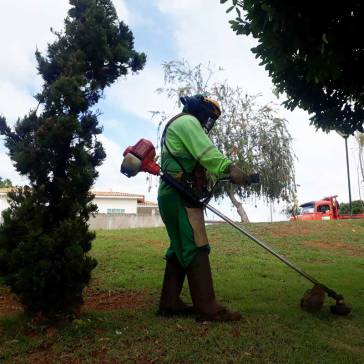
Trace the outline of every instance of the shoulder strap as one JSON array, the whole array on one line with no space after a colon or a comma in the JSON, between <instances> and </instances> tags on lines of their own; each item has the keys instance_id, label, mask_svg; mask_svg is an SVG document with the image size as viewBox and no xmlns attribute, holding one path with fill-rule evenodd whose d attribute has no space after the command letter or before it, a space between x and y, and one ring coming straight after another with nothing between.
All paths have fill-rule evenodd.
<instances>
[{"instance_id":1,"label":"shoulder strap","mask_svg":"<svg viewBox=\"0 0 364 364\"><path fill-rule=\"evenodd\" d=\"M191 115L183 112L178 114L169 120L166 125L162 134L161 143L161 148L164 144L165 146L165 140L168 127L177 119L182 116L187 115Z\"/></svg>"},{"instance_id":2,"label":"shoulder strap","mask_svg":"<svg viewBox=\"0 0 364 364\"><path fill-rule=\"evenodd\" d=\"M170 150L166 142L166 136L168 127L178 118L185 115L190 115L187 113L180 113L168 121L163 132L161 140L161 149L164 145L165 146L168 152L175 161L181 168L184 174L187 176L188 174L185 169L181 163L173 154Z\"/></svg>"}]
</instances>

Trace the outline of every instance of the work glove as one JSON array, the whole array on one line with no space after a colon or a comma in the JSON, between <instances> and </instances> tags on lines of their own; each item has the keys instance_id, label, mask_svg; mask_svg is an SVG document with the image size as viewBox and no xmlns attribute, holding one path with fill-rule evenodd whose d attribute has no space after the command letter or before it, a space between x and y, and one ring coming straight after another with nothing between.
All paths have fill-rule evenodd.
<instances>
[{"instance_id":1,"label":"work glove","mask_svg":"<svg viewBox=\"0 0 364 364\"><path fill-rule=\"evenodd\" d=\"M239 185L247 186L253 183L260 183L260 175L257 173L249 175L243 172L240 168L235 165L232 164L229 169L229 176L232 183Z\"/></svg>"}]
</instances>

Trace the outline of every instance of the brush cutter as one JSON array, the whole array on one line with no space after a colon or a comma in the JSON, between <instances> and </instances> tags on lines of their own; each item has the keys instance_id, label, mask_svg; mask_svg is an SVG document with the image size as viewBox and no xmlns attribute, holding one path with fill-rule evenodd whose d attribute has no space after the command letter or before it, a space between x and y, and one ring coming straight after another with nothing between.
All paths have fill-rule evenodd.
<instances>
[{"instance_id":1,"label":"brush cutter","mask_svg":"<svg viewBox=\"0 0 364 364\"><path fill-rule=\"evenodd\" d=\"M124 158L121 167L121 172L128 177L132 177L141 172L146 172L150 174L160 176L161 179L181 193L183 196L199 206L208 209L263 248L296 272L314 284L314 287L306 292L300 301L301 308L310 312L318 312L323 306L325 298L325 293L337 302L330 307L332 314L347 316L351 312L351 308L346 305L342 295L329 288L295 265L287 259L272 249L268 244L252 235L248 230L236 223L209 204L207 200L201 200L194 194L193 190L188 188L180 183L167 173L161 170L160 166L155 162L156 154L155 148L151 142L145 139L141 139L138 143L133 146L128 147L123 154Z\"/></svg>"}]
</instances>

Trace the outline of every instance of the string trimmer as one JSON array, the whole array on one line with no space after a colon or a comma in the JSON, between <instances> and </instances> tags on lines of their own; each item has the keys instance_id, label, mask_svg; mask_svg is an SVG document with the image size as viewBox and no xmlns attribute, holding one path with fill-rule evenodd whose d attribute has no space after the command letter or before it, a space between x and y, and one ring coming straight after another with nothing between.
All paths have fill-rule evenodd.
<instances>
[{"instance_id":1,"label":"string trimmer","mask_svg":"<svg viewBox=\"0 0 364 364\"><path fill-rule=\"evenodd\" d=\"M128 177L132 177L136 175L140 172L146 172L153 175L160 176L161 179L181 193L186 198L194 202L195 204L208 209L245 235L307 280L313 283L314 287L306 292L300 302L301 308L311 312L319 311L323 306L325 298L325 293L337 302L330 307L332 313L338 315L347 315L351 312L351 308L345 305L343 296L321 283L310 275L276 252L266 243L252 235L248 230L240 226L212 206L205 200L201 200L196 196L192 190L182 185L166 172L162 171L160 167L155 161L156 153L154 145L148 140L142 139L133 146L128 147L123 154L124 158L121 167L121 172Z\"/></svg>"}]
</instances>

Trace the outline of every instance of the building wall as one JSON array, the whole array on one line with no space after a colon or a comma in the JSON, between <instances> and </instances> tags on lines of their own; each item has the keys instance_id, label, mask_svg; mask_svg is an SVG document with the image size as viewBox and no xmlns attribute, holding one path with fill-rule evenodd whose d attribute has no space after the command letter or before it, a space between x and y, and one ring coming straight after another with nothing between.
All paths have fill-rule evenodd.
<instances>
[{"instance_id":1,"label":"building wall","mask_svg":"<svg viewBox=\"0 0 364 364\"><path fill-rule=\"evenodd\" d=\"M90 220L90 225L92 229L110 229L136 227L147 227L162 226L163 224L159 214L158 207L137 207L137 199L120 198L110 197L100 197L93 200L97 204L99 211L98 215ZM0 194L0 224L3 220L1 214L2 211L9 207L6 194ZM110 210L115 213L112 214Z\"/></svg>"},{"instance_id":2,"label":"building wall","mask_svg":"<svg viewBox=\"0 0 364 364\"><path fill-rule=\"evenodd\" d=\"M108 230L130 228L155 227L159 227L164 226L162 219L159 215L142 215L124 214L116 215L104 214L98 214L94 217L90 217L89 224L91 230L95 230L102 229Z\"/></svg>"},{"instance_id":3,"label":"building wall","mask_svg":"<svg viewBox=\"0 0 364 364\"><path fill-rule=\"evenodd\" d=\"M159 209L158 206L139 206L138 204L137 210L137 214L140 215L160 215Z\"/></svg>"},{"instance_id":4,"label":"building wall","mask_svg":"<svg viewBox=\"0 0 364 364\"><path fill-rule=\"evenodd\" d=\"M0 194L0 222L2 222L3 221L2 216L2 211L8 208L9 206L9 205L7 201L7 195L5 194Z\"/></svg>"},{"instance_id":5,"label":"building wall","mask_svg":"<svg viewBox=\"0 0 364 364\"><path fill-rule=\"evenodd\" d=\"M95 197L93 202L97 204L98 208L98 213L107 214L108 210L112 210L116 213L137 214L137 199L128 199L112 197Z\"/></svg>"}]
</instances>

